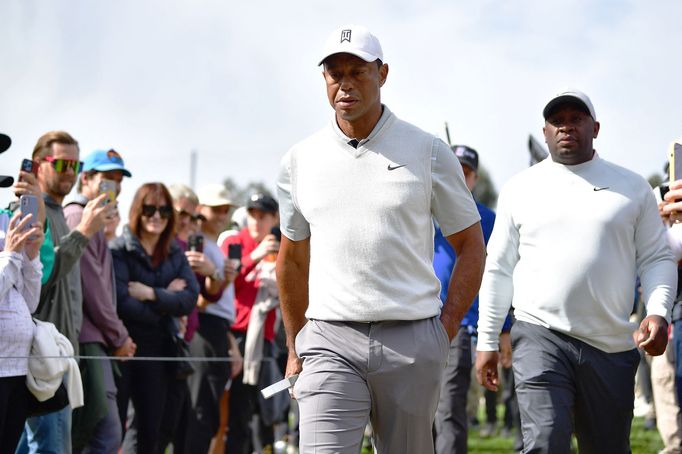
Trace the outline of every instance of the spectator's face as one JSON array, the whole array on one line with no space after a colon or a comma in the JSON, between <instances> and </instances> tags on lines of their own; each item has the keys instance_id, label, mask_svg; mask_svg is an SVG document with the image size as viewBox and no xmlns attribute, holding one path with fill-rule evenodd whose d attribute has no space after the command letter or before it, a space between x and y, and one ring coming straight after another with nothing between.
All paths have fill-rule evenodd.
<instances>
[{"instance_id":1,"label":"spectator's face","mask_svg":"<svg viewBox=\"0 0 682 454\"><path fill-rule=\"evenodd\" d=\"M141 217L141 231L151 236L160 236L168 225L168 216L173 216L173 209L171 203L163 198L156 195L148 195L143 202L143 213ZM156 208L152 214L145 214L145 205ZM164 215L160 212L159 208L167 214Z\"/></svg>"},{"instance_id":2,"label":"spectator's face","mask_svg":"<svg viewBox=\"0 0 682 454\"><path fill-rule=\"evenodd\" d=\"M40 162L38 178L42 191L50 195L60 201L70 192L77 180L77 173L71 167L67 167L64 172L57 172L52 163L44 160ZM52 157L55 159L62 159L70 161L78 161L79 157L79 151L76 145L70 144L52 143Z\"/></svg>"},{"instance_id":3,"label":"spectator's face","mask_svg":"<svg viewBox=\"0 0 682 454\"><path fill-rule=\"evenodd\" d=\"M201 223L201 228L208 233L214 234L218 234L227 228L229 220L229 215L231 207L230 205L215 206L206 206L200 205L199 212L204 218Z\"/></svg>"},{"instance_id":4,"label":"spectator's face","mask_svg":"<svg viewBox=\"0 0 682 454\"><path fill-rule=\"evenodd\" d=\"M553 161L567 165L574 165L591 160L593 153L593 139L597 137L599 130L599 123L594 121L590 115L573 104L568 103L559 106L547 117L543 131Z\"/></svg>"},{"instance_id":5,"label":"spectator's face","mask_svg":"<svg viewBox=\"0 0 682 454\"><path fill-rule=\"evenodd\" d=\"M198 229L198 222L195 216L197 208L197 205L187 198L181 198L181 199L174 201L174 208L176 215L176 231L179 238L186 241L189 235L196 232Z\"/></svg>"},{"instance_id":6,"label":"spectator's face","mask_svg":"<svg viewBox=\"0 0 682 454\"><path fill-rule=\"evenodd\" d=\"M270 234L272 228L278 225L278 217L276 213L267 212L253 208L248 210L247 223L248 232L253 239L258 243L264 239L266 235Z\"/></svg>"},{"instance_id":7,"label":"spectator's face","mask_svg":"<svg viewBox=\"0 0 682 454\"><path fill-rule=\"evenodd\" d=\"M381 105L380 96L380 88L385 82L389 66L383 64L380 68L375 61L369 63L354 55L346 53L339 53L325 59L323 74L326 82L328 99L330 104L335 110L337 118L350 122L354 122L361 119Z\"/></svg>"}]
</instances>

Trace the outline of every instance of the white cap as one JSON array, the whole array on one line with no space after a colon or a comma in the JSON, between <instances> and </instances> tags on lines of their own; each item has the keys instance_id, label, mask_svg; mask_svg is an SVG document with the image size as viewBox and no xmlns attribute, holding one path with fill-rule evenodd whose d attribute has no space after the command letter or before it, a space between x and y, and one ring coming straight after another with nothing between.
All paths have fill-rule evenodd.
<instances>
[{"instance_id":1,"label":"white cap","mask_svg":"<svg viewBox=\"0 0 682 454\"><path fill-rule=\"evenodd\" d=\"M229 205L233 206L234 203L230 194L223 184L212 184L201 187L197 192L200 204L211 207Z\"/></svg>"},{"instance_id":2,"label":"white cap","mask_svg":"<svg viewBox=\"0 0 682 454\"><path fill-rule=\"evenodd\" d=\"M578 90L569 88L563 90L551 98L543 109L543 117L546 119L550 110L559 104L570 102L580 104L588 111L592 118L596 121L596 116L594 108L588 96L584 93Z\"/></svg>"},{"instance_id":3,"label":"white cap","mask_svg":"<svg viewBox=\"0 0 682 454\"><path fill-rule=\"evenodd\" d=\"M332 32L325 45L323 54L318 66L322 64L325 59L331 55L338 53L349 53L363 59L368 62L372 62L378 59L383 61L383 54L381 46L377 38L369 32L366 27L359 25L345 25Z\"/></svg>"}]
</instances>

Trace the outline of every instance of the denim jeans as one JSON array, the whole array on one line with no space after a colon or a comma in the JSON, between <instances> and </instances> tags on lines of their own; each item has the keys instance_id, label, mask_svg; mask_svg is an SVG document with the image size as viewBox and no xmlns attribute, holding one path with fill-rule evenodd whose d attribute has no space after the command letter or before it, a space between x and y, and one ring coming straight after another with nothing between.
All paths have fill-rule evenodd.
<instances>
[{"instance_id":1,"label":"denim jeans","mask_svg":"<svg viewBox=\"0 0 682 454\"><path fill-rule=\"evenodd\" d=\"M47 454L71 454L71 407L67 406L62 410L42 416L28 418L20 441L15 454L32 454L36 453Z\"/></svg>"}]
</instances>

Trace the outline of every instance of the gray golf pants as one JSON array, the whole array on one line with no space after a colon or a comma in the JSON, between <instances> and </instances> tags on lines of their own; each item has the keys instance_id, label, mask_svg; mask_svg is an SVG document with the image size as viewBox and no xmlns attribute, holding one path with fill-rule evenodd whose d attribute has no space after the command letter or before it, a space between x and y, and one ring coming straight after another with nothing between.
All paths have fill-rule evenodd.
<instances>
[{"instance_id":1,"label":"gray golf pants","mask_svg":"<svg viewBox=\"0 0 682 454\"><path fill-rule=\"evenodd\" d=\"M616 353L607 353L569 336L534 324L518 321L512 326L513 366L517 397L521 416L524 447L523 453L534 453L569 454L571 434L575 431L580 454L621 454L630 452L629 439L634 401L634 379L639 360L637 349Z\"/></svg>"},{"instance_id":2,"label":"gray golf pants","mask_svg":"<svg viewBox=\"0 0 682 454\"><path fill-rule=\"evenodd\" d=\"M375 453L433 453L432 425L438 401L440 385L448 354L449 344L446 332L438 317L414 321L386 321L373 323L309 321L296 337L296 351L303 360L303 370L294 388L300 411L300 450L302 454L317 453L360 453L365 424L371 420Z\"/></svg>"}]
</instances>

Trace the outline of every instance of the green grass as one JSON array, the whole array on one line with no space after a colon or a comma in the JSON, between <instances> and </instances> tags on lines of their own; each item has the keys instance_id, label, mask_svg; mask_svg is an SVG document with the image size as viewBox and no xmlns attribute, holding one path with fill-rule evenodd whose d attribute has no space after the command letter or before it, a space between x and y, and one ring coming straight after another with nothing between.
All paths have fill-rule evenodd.
<instances>
[{"instance_id":1,"label":"green grass","mask_svg":"<svg viewBox=\"0 0 682 454\"><path fill-rule=\"evenodd\" d=\"M498 436L487 438L480 438L478 429L470 429L469 433L468 452L471 454L514 454L513 447L514 438L503 438ZM630 440L633 454L656 454L664 447L656 430L645 430L643 426L644 418L634 418L633 423ZM361 454L370 454L373 452L368 449L363 449ZM576 454L578 449L573 449Z\"/></svg>"},{"instance_id":2,"label":"green grass","mask_svg":"<svg viewBox=\"0 0 682 454\"><path fill-rule=\"evenodd\" d=\"M644 418L634 418L633 423L630 440L633 454L657 454L663 447L659 434L656 430L645 430L643 427ZM478 429L471 429L469 432L469 453L474 454L478 453L483 454L508 454L513 453L513 438L492 437L490 438L480 438ZM573 452L577 452L576 448Z\"/></svg>"}]
</instances>

